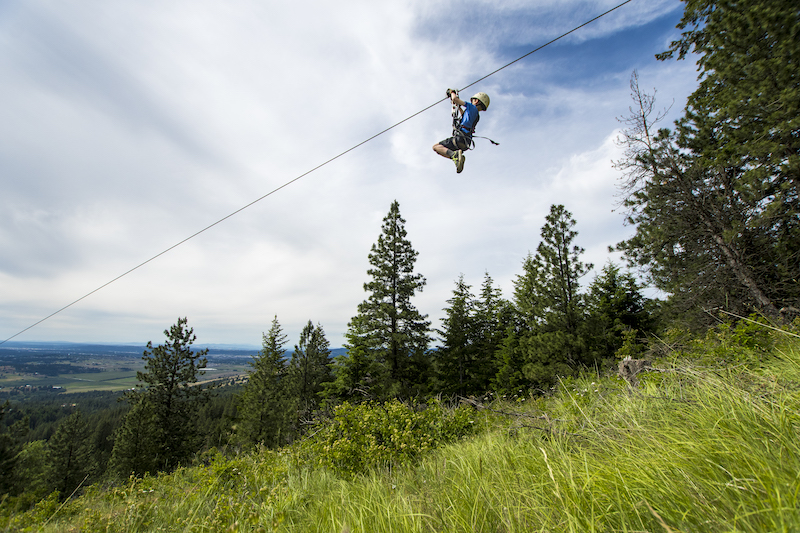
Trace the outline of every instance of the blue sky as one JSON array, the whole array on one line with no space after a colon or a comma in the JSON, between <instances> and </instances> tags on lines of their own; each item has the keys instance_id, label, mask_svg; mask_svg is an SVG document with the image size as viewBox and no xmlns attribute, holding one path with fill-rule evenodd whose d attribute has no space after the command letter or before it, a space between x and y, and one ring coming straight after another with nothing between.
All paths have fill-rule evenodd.
<instances>
[{"instance_id":1,"label":"blue sky","mask_svg":"<svg viewBox=\"0 0 800 533\"><path fill-rule=\"evenodd\" d=\"M443 98L446 87L462 87L618 3L553 0L493 2L476 0L458 3L417 0L391 2L314 0L276 5L253 0L95 3L86 1L0 1L0 182L0 338L5 339L201 229L387 127ZM694 63L654 60L676 36L683 4L677 0L637 0L467 90L488 92L493 100L477 132L501 143L499 147L479 140L461 175L430 147L449 134L449 105L441 104L258 203L14 339L20 341L159 342L163 330L185 315L202 343L258 344L275 314L294 343L307 320L321 324L336 347L365 292L367 256L392 201L397 199L427 287L414 302L437 326L459 274L477 289L487 271L508 298L525 255L536 248L549 205L562 202L574 215L585 260L599 267L620 258L606 250L633 231L623 224L611 161L620 157L617 117L628 113L630 73L637 68L643 89L656 89L663 108L674 102L667 124L677 118L697 82Z\"/></svg>"}]
</instances>

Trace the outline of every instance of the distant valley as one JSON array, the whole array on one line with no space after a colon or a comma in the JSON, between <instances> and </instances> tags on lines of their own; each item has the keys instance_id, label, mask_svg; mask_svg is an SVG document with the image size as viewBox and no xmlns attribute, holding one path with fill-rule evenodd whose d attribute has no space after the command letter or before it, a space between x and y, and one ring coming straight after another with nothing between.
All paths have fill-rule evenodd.
<instances>
[{"instance_id":1,"label":"distant valley","mask_svg":"<svg viewBox=\"0 0 800 533\"><path fill-rule=\"evenodd\" d=\"M136 372L143 369L142 355L146 344L95 344L52 342L8 342L0 346L0 399L15 396L95 391L119 391L132 388L137 384ZM261 347L255 346L228 345L193 345L194 350L208 349L208 367L203 377L203 381L224 380L237 380L243 377L250 368L248 364ZM345 349L334 349L332 355L344 354Z\"/></svg>"}]
</instances>

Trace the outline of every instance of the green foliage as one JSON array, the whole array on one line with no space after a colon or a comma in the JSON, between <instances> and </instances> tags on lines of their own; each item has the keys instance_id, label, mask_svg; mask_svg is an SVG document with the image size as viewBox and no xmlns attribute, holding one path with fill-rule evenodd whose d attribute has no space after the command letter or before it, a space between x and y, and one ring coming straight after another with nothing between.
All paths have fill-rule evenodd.
<instances>
[{"instance_id":1,"label":"green foliage","mask_svg":"<svg viewBox=\"0 0 800 533\"><path fill-rule=\"evenodd\" d=\"M14 472L18 459L18 455L21 451L24 437L28 429L28 419L21 419L9 427L0 423L0 496L11 493L16 494L22 487L17 485L14 480ZM4 404L0 405L0 422L5 418L10 410L10 405L7 400Z\"/></svg>"},{"instance_id":2,"label":"green foliage","mask_svg":"<svg viewBox=\"0 0 800 533\"><path fill-rule=\"evenodd\" d=\"M320 407L326 385L332 380L331 361L329 345L321 325L314 326L310 320L301 333L299 342L295 347L288 369L288 389L292 434L293 438L303 433L302 424L313 418L314 414Z\"/></svg>"},{"instance_id":3,"label":"green foliage","mask_svg":"<svg viewBox=\"0 0 800 533\"><path fill-rule=\"evenodd\" d=\"M248 444L262 444L269 447L276 447L286 442L288 421L287 410L287 369L284 346L287 339L275 315L268 334L263 335L262 348L258 355L254 357L250 364L253 370L248 373L248 380L239 401L241 415L237 425L237 434L239 441Z\"/></svg>"},{"instance_id":4,"label":"green foliage","mask_svg":"<svg viewBox=\"0 0 800 533\"><path fill-rule=\"evenodd\" d=\"M456 287L453 291L453 297L447 301L449 307L445 308L446 315L442 322L442 329L438 331L442 339L442 345L434 355L435 367L437 379L436 388L440 393L449 394L468 394L472 388L468 383L470 379L468 373L473 369L473 362L477 354L475 327L473 323L474 309L474 297L470 291L470 286L465 283L462 274L456 282Z\"/></svg>"},{"instance_id":5,"label":"green foliage","mask_svg":"<svg viewBox=\"0 0 800 533\"><path fill-rule=\"evenodd\" d=\"M686 4L684 14L678 28L685 30L680 39L671 43L670 50L656 57L665 61L678 52L678 59L684 59L690 51L699 54L700 87L690 96L686 116L678 126L687 146L719 166L749 166L743 180L761 181L769 175L777 181L764 185L778 194L771 203L793 202L797 200L797 178L800 167L799 143L797 133L800 128L800 83L796 74L800 51L800 13L795 2L788 0L751 0L747 2L735 2L731 0L684 0Z\"/></svg>"},{"instance_id":6,"label":"green foliage","mask_svg":"<svg viewBox=\"0 0 800 533\"><path fill-rule=\"evenodd\" d=\"M25 493L36 500L43 498L48 493L47 472L48 449L46 441L40 440L36 440L25 444L18 456L18 460L14 472L15 484L19 487L24 487Z\"/></svg>"},{"instance_id":7,"label":"green foliage","mask_svg":"<svg viewBox=\"0 0 800 533\"><path fill-rule=\"evenodd\" d=\"M618 245L633 263L649 268L654 285L672 295L671 300L688 323L703 324L703 309L721 307L744 316L754 308L776 319L783 306L796 306L800 293L797 275L800 266L800 164L800 79L796 76L800 52L800 14L793 0L755 0L743 3L730 0L685 0L684 16L678 27L687 31L659 59L696 52L701 84L689 98L683 119L677 120L675 133L664 129L655 136L654 125L659 119L652 116L654 97L641 93L635 72L631 84L634 98L633 115L624 121L631 127L625 132L626 157L619 165L628 172L625 186L629 223L638 225L636 235Z\"/></svg>"},{"instance_id":8,"label":"green foliage","mask_svg":"<svg viewBox=\"0 0 800 533\"><path fill-rule=\"evenodd\" d=\"M476 431L476 413L470 408L463 406L453 409L446 408L439 401L431 401L427 405L416 408L396 400L383 403L368 402L354 406L346 402L336 407L333 418L300 445L300 460L331 469L338 474L347 476L364 473L371 469L396 466L413 463L426 453L442 445L472 434Z\"/></svg>"},{"instance_id":9,"label":"green foliage","mask_svg":"<svg viewBox=\"0 0 800 533\"><path fill-rule=\"evenodd\" d=\"M209 350L192 351L191 346L196 339L192 328L187 328L187 318L179 318L177 323L164 332L168 343L154 347L150 341L142 358L145 362L145 372L137 372L137 378L145 384L140 386L140 390L129 392L125 398L132 406L115 438L115 443L111 461L117 474L124 477L133 472L139 475L144 472L168 471L189 460L199 447L200 443L197 427L197 418L199 406L208 399L208 389L195 385L207 364L205 356Z\"/></svg>"},{"instance_id":10,"label":"green foliage","mask_svg":"<svg viewBox=\"0 0 800 533\"><path fill-rule=\"evenodd\" d=\"M773 349L775 341L769 321L761 315L753 315L747 320L727 321L719 323L716 327L708 329L703 339L692 339L685 343L682 349L682 354L703 364L714 365L732 365L737 364L758 365L769 352Z\"/></svg>"},{"instance_id":11,"label":"green foliage","mask_svg":"<svg viewBox=\"0 0 800 533\"><path fill-rule=\"evenodd\" d=\"M508 330L516 320L516 313L511 303L502 297L502 293L499 287L494 287L494 282L487 272L484 277L479 296L473 304L474 311L473 320L475 359L471 372L472 379L470 392L474 394L481 394L491 389L491 383L499 370L497 353L501 346Z\"/></svg>"},{"instance_id":12,"label":"green foliage","mask_svg":"<svg viewBox=\"0 0 800 533\"><path fill-rule=\"evenodd\" d=\"M357 346L350 349L346 354L335 357L331 367L334 377L333 381L326 383L323 393L324 397L332 400L337 399L344 401L357 401L369 395L369 391L373 384L383 382L377 377L383 375L382 366L373 359L372 355L363 346Z\"/></svg>"},{"instance_id":13,"label":"green foliage","mask_svg":"<svg viewBox=\"0 0 800 533\"><path fill-rule=\"evenodd\" d=\"M79 409L62 421L52 438L48 441L45 464L46 475L49 486L60 493L63 499L67 497L84 484L89 485L93 481L89 478L96 472L96 465L94 461L94 451L91 439L91 433Z\"/></svg>"},{"instance_id":14,"label":"green foliage","mask_svg":"<svg viewBox=\"0 0 800 533\"><path fill-rule=\"evenodd\" d=\"M498 352L500 372L496 382L501 391L509 391L520 384L543 389L549 388L559 377L571 374L581 365L592 362L586 360L585 342L578 333L584 319L585 301L579 290L579 280L593 265L581 263L580 257L584 250L572 243L576 236L575 221L563 205L552 205L541 232L542 240L538 246L536 256L529 254L523 264L523 273L515 279L514 305L522 323L513 336ZM518 361L523 364L520 369L508 365ZM516 377L521 371L522 379Z\"/></svg>"},{"instance_id":15,"label":"green foliage","mask_svg":"<svg viewBox=\"0 0 800 533\"><path fill-rule=\"evenodd\" d=\"M445 310L446 315L442 322L442 329L438 331L443 344L433 354L436 379L432 387L440 394L480 395L490 390L491 383L498 371L498 362L496 353L502 344L502 340L513 317L513 310L510 303L502 299L500 288L494 288L492 278L486 273L479 297L473 296L462 275L456 282L456 286Z\"/></svg>"},{"instance_id":16,"label":"green foliage","mask_svg":"<svg viewBox=\"0 0 800 533\"><path fill-rule=\"evenodd\" d=\"M444 445L434 449L420 444L441 419L398 403L343 407L339 424L320 427L320 436L280 451L261 448L231 457L214 450L205 454L201 465L111 485L96 485L62 507L55 494L26 513L1 514L0 530L52 533L64 531L131 532L164 531L361 531L397 533L427 531L504 531L510 533L534 531L792 531L800 529L800 447L797 436L800 426L800 342L782 339L780 350L756 348L746 364L716 366L672 352L654 371L641 376L639 388L633 395L619 378L589 374L562 380L551 394L519 401L487 404L494 416L460 408ZM361 439L367 424L379 435L389 417L396 432L382 438L393 442L400 460L389 458L354 475L345 468L334 476L325 444L342 452L345 466L356 464L367 449L382 453L368 438L355 450L348 449L343 437ZM697 341L698 351L711 340ZM459 439L465 427L471 437Z\"/></svg>"},{"instance_id":17,"label":"green foliage","mask_svg":"<svg viewBox=\"0 0 800 533\"><path fill-rule=\"evenodd\" d=\"M643 336L654 332L654 321L648 307L649 303L640 292L640 286L632 275L620 271L619 267L609 263L602 270L591 284L587 298L587 314L580 333L586 340L590 360L599 362L611 360L625 344L625 355L633 355L633 351L641 351L634 348L637 336Z\"/></svg>"},{"instance_id":18,"label":"green foliage","mask_svg":"<svg viewBox=\"0 0 800 533\"><path fill-rule=\"evenodd\" d=\"M40 531L42 527L53 521L57 516L59 520L72 518L77 515L80 511L73 500L66 502L61 501L58 491L54 491L45 498L36 503L31 510L19 515L13 516L9 522L9 527L17 531Z\"/></svg>"},{"instance_id":19,"label":"green foliage","mask_svg":"<svg viewBox=\"0 0 800 533\"><path fill-rule=\"evenodd\" d=\"M430 324L426 315L422 315L411 302L412 297L424 288L426 281L422 275L414 273L414 266L418 254L406 238L405 221L400 215L398 202L394 201L383 221L382 232L368 257L371 267L367 272L371 279L364 286L364 290L370 294L358 307L358 314L348 323L347 344L348 351L360 348L366 353L368 360L382 367L379 375L364 377L358 388L368 389L374 397L385 398L413 396L425 391L425 384L423 378L426 374Z\"/></svg>"},{"instance_id":20,"label":"green foliage","mask_svg":"<svg viewBox=\"0 0 800 533\"><path fill-rule=\"evenodd\" d=\"M131 405L121 425L114 434L114 444L108 470L111 475L121 478L125 478L129 475L141 476L150 472L156 472L159 467L156 421L150 404L142 393L137 396L128 395L127 400Z\"/></svg>"},{"instance_id":21,"label":"green foliage","mask_svg":"<svg viewBox=\"0 0 800 533\"><path fill-rule=\"evenodd\" d=\"M523 351L521 345L525 336L520 330L522 328L514 328L510 327L507 331L502 343L496 354L498 370L492 382L492 388L499 394L504 395L513 394L522 388L529 388L529 383L523 374L522 370L525 363Z\"/></svg>"}]
</instances>

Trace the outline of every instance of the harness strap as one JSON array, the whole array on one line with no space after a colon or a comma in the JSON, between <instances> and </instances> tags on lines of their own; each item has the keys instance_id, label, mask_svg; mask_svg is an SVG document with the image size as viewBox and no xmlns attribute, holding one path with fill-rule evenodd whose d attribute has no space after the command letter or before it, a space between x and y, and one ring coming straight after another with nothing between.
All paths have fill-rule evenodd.
<instances>
[{"instance_id":1,"label":"harness strap","mask_svg":"<svg viewBox=\"0 0 800 533\"><path fill-rule=\"evenodd\" d=\"M453 137L454 137L469 149L473 149L475 145L475 142L473 138L476 127L480 119L480 115L477 116L472 128L464 128L461 124L463 114L463 110L453 102L452 105L453 129ZM451 89L451 93L455 93L458 98L458 91ZM493 141L489 140L494 144L498 144Z\"/></svg>"}]
</instances>

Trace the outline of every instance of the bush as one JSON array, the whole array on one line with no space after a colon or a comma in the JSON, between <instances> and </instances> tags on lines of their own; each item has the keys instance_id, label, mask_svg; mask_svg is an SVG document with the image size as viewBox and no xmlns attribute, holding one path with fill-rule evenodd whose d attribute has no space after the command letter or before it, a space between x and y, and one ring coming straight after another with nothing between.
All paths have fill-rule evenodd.
<instances>
[{"instance_id":1,"label":"bush","mask_svg":"<svg viewBox=\"0 0 800 533\"><path fill-rule=\"evenodd\" d=\"M469 407L447 408L436 399L416 408L395 400L384 403L371 402L357 405L352 405L346 402L336 407L333 419L325 423L321 429L299 444L299 459L304 462L328 468L341 475L348 476L363 473L373 468L389 467L415 461L426 452L476 432L475 418L477 413Z\"/></svg>"}]
</instances>

